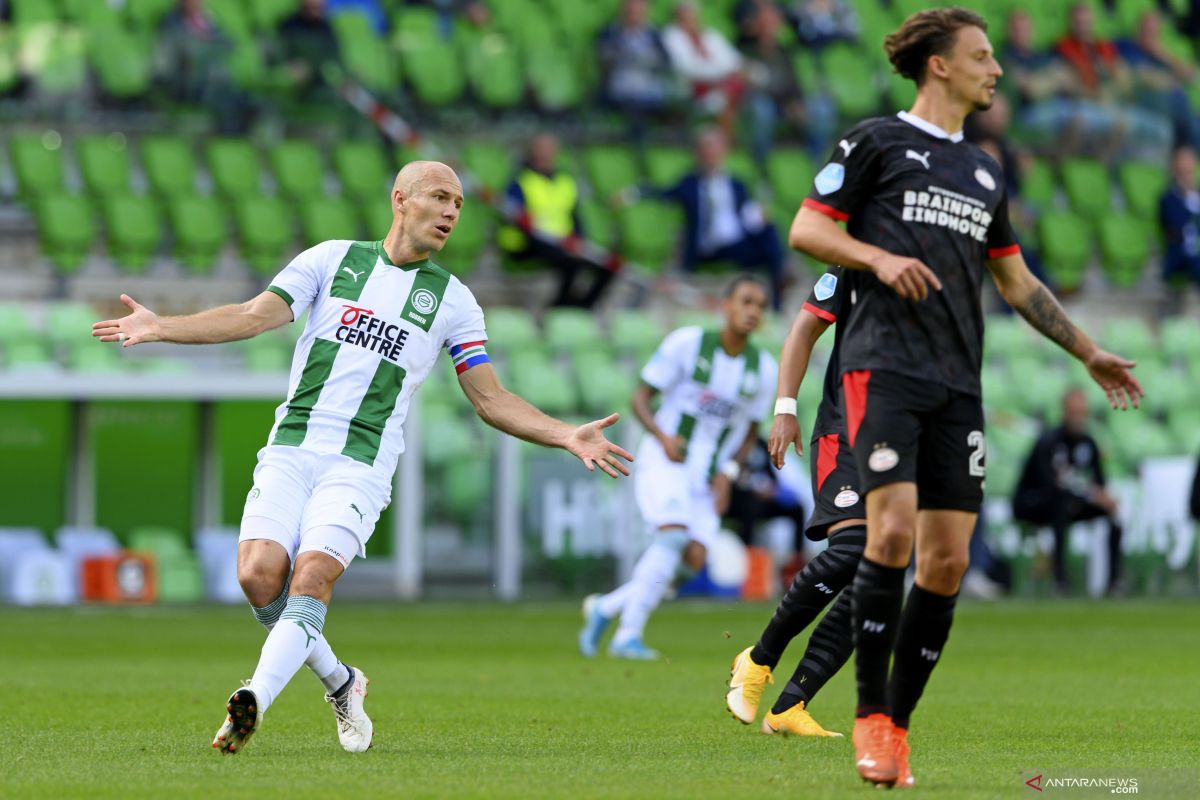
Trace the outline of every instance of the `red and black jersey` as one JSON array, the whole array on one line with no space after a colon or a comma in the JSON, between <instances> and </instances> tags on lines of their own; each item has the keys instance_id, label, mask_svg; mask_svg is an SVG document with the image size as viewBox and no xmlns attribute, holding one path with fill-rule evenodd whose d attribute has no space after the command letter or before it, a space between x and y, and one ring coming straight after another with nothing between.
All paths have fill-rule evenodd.
<instances>
[{"instance_id":1,"label":"red and black jersey","mask_svg":"<svg viewBox=\"0 0 1200 800\"><path fill-rule=\"evenodd\" d=\"M846 318L853 302L853 291L854 271L847 271L840 267L830 267L828 271L817 281L803 306L803 310L830 324L838 323ZM818 408L812 431L813 441L828 434L841 432L843 426L840 400L841 384L841 371L839 365L839 355L843 324L836 324L833 331L834 345L831 351L823 382L822 399Z\"/></svg>"},{"instance_id":2,"label":"red and black jersey","mask_svg":"<svg viewBox=\"0 0 1200 800\"><path fill-rule=\"evenodd\" d=\"M937 274L944 288L919 303L903 299L868 271L856 275L856 301L846 318L839 318L841 371L885 370L939 383L979 397L983 326L980 292L987 261L1020 251L1009 221L1002 169L978 148L905 111L893 117L868 119L854 127L837 143L830 161L820 170L804 206L846 223L850 235L895 254L919 258Z\"/></svg>"}]
</instances>

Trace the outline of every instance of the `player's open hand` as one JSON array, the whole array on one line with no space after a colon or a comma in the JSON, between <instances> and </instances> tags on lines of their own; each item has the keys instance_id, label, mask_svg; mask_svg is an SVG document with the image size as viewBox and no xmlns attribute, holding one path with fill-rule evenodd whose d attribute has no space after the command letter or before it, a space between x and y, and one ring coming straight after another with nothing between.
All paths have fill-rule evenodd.
<instances>
[{"instance_id":1,"label":"player's open hand","mask_svg":"<svg viewBox=\"0 0 1200 800\"><path fill-rule=\"evenodd\" d=\"M772 462L777 469L782 469L785 462L786 452L789 445L793 445L797 455L803 455L803 446L801 432L797 417L791 414L775 414L768 438L768 449Z\"/></svg>"},{"instance_id":2,"label":"player's open hand","mask_svg":"<svg viewBox=\"0 0 1200 800\"><path fill-rule=\"evenodd\" d=\"M606 439L601 430L616 423L620 417L616 412L607 417L579 426L570 435L565 445L566 449L580 459L589 470L593 471L598 467L614 478L629 474L629 468L620 459L630 462L634 460L633 455Z\"/></svg>"},{"instance_id":3,"label":"player's open hand","mask_svg":"<svg viewBox=\"0 0 1200 800\"><path fill-rule=\"evenodd\" d=\"M1139 408L1140 400L1145 394L1140 384L1130 371L1137 363L1099 349L1084 363L1093 380L1105 391L1110 406L1114 409L1127 410L1131 404L1134 409Z\"/></svg>"},{"instance_id":4,"label":"player's open hand","mask_svg":"<svg viewBox=\"0 0 1200 800\"><path fill-rule=\"evenodd\" d=\"M158 329L158 315L138 303L126 294L121 294L120 301L131 309L132 313L120 319L109 320L93 323L92 337L99 337L101 342L120 342L123 348L144 342L151 342L160 340Z\"/></svg>"},{"instance_id":5,"label":"player's open hand","mask_svg":"<svg viewBox=\"0 0 1200 800\"><path fill-rule=\"evenodd\" d=\"M905 299L920 301L928 296L930 288L939 291L943 288L937 274L920 260L912 257L894 255L889 253L872 264L872 271L880 281L889 286Z\"/></svg>"}]
</instances>

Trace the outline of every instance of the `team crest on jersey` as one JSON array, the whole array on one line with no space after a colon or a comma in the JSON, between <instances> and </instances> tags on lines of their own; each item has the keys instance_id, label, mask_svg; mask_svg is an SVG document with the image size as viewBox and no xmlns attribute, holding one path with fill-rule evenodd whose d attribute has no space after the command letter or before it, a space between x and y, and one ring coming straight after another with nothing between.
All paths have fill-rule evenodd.
<instances>
[{"instance_id":1,"label":"team crest on jersey","mask_svg":"<svg viewBox=\"0 0 1200 800\"><path fill-rule=\"evenodd\" d=\"M845 169L842 164L834 163L829 163L818 173L814 180L814 186L821 195L826 195L837 191L843 186L845 177Z\"/></svg>"},{"instance_id":2,"label":"team crest on jersey","mask_svg":"<svg viewBox=\"0 0 1200 800\"><path fill-rule=\"evenodd\" d=\"M826 301L834 295L837 285L837 277L831 273L826 273L819 279L814 288L814 297L819 301Z\"/></svg>"},{"instance_id":3,"label":"team crest on jersey","mask_svg":"<svg viewBox=\"0 0 1200 800\"><path fill-rule=\"evenodd\" d=\"M415 291L412 295L411 301L415 310L424 315L431 315L436 309L438 305L438 298L433 292L423 288Z\"/></svg>"},{"instance_id":4,"label":"team crest on jersey","mask_svg":"<svg viewBox=\"0 0 1200 800\"><path fill-rule=\"evenodd\" d=\"M982 167L978 167L974 174L977 181L987 190L992 191L996 189L996 183L994 178L987 170Z\"/></svg>"},{"instance_id":5,"label":"team crest on jersey","mask_svg":"<svg viewBox=\"0 0 1200 800\"><path fill-rule=\"evenodd\" d=\"M834 500L834 505L839 508L847 508L853 506L858 503L860 498L859 494L852 489L845 488L837 494Z\"/></svg>"}]
</instances>

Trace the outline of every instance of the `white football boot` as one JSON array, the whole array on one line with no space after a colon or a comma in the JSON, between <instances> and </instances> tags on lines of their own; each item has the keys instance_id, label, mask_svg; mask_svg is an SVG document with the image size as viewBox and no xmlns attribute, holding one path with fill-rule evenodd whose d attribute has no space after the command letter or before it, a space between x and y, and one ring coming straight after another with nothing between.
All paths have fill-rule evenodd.
<instances>
[{"instance_id":1,"label":"white football boot","mask_svg":"<svg viewBox=\"0 0 1200 800\"><path fill-rule=\"evenodd\" d=\"M363 752L370 748L373 738L373 723L364 711L364 702L368 692L369 679L359 670L349 667L351 678L336 694L325 694L325 700L332 706L337 724L339 741L346 752Z\"/></svg>"}]
</instances>

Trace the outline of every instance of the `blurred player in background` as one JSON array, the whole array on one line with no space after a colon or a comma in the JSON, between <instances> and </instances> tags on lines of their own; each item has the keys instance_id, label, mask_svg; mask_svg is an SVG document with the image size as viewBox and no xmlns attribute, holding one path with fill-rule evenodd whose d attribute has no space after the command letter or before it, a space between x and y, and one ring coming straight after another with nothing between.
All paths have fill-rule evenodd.
<instances>
[{"instance_id":1,"label":"blurred player in background","mask_svg":"<svg viewBox=\"0 0 1200 800\"><path fill-rule=\"evenodd\" d=\"M228 715L212 744L225 753L240 752L259 728L263 715L298 669L306 663L323 682L336 715L340 742L347 751L362 752L372 744L373 726L363 708L368 682L362 671L340 663L322 634L334 585L356 555L362 557L380 514L389 502L396 462L404 447L402 426L412 397L445 348L451 356L462 389L486 424L525 440L570 451L591 470L598 467L614 477L629 472L619 459L632 456L606 440L601 430L617 422L617 414L576 428L546 415L502 387L486 355L484 316L469 289L429 258L442 249L457 223L463 201L461 184L452 169L438 162L411 162L398 173L391 194L393 221L385 239L373 242L326 241L300 254L278 275L267 290L250 301L180 317L161 317L122 294L131 315L94 324L93 336L128 347L144 342L217 343L246 339L293 321L309 308L313 309L294 354L287 400L279 406L267 446L261 450L241 524L237 576L258 620L270 630L252 679L228 698Z\"/></svg>"},{"instance_id":2,"label":"blurred player in background","mask_svg":"<svg viewBox=\"0 0 1200 800\"><path fill-rule=\"evenodd\" d=\"M743 650L734 660L726 701L729 712L746 725L755 721L761 696L788 644L815 619L836 596L836 602L813 632L806 650L789 683L763 721L762 732L820 736L841 736L826 730L811 717L807 708L820 689L847 661L853 648L850 593L842 591L852 581L866 542L866 518L853 456L846 440L840 407L839 326L824 378L823 393L812 432L812 481L815 509L805 532L814 541L828 540L828 546L805 566L796 576L756 644ZM798 423L796 398L817 339L833 324L848 315L854 296L842 269L834 267L819 279L793 324L782 350L775 413L768 444L775 467L782 468L789 445L802 454L802 434Z\"/></svg>"},{"instance_id":3,"label":"blurred player in background","mask_svg":"<svg viewBox=\"0 0 1200 800\"><path fill-rule=\"evenodd\" d=\"M719 331L686 326L669 334L641 373L641 384L632 398L632 409L647 432L638 451L639 466L634 481L638 507L646 523L655 530L653 541L638 562L628 583L603 596L591 595L584 602L585 624L578 637L582 655L594 657L607 624L619 616L621 621L608 650L612 657L640 660L656 660L660 655L645 645L642 634L649 617L672 584L682 564L685 575L699 570L720 528L720 517L727 506L731 482L738 478L744 458L756 439L758 422L766 415L776 381L775 359L749 341L767 311L767 288L755 277L738 276L727 287L723 307L726 325ZM657 413L651 410L651 400L660 392L663 398Z\"/></svg>"},{"instance_id":4,"label":"blurred player in background","mask_svg":"<svg viewBox=\"0 0 1200 800\"><path fill-rule=\"evenodd\" d=\"M989 108L1002 72L986 34L986 22L975 13L956 7L913 13L884 43L895 71L918 84L913 110L860 122L840 140L793 223L789 244L821 261L856 270L856 303L840 325L844 417L867 505L868 541L852 586L858 699L854 736L857 768L863 779L879 785L913 786L907 736L909 719L947 642L971 534L982 501L985 457L980 381L983 329L980 290L986 268L1004 299L1037 329L1083 362L1115 408L1136 405L1142 389L1129 371L1133 363L1101 350L1070 321L1048 289L1029 272L1009 223L1003 176L998 165L978 148L963 142L962 125L969 112ZM904 576L916 544L916 583L903 604Z\"/></svg>"}]
</instances>

